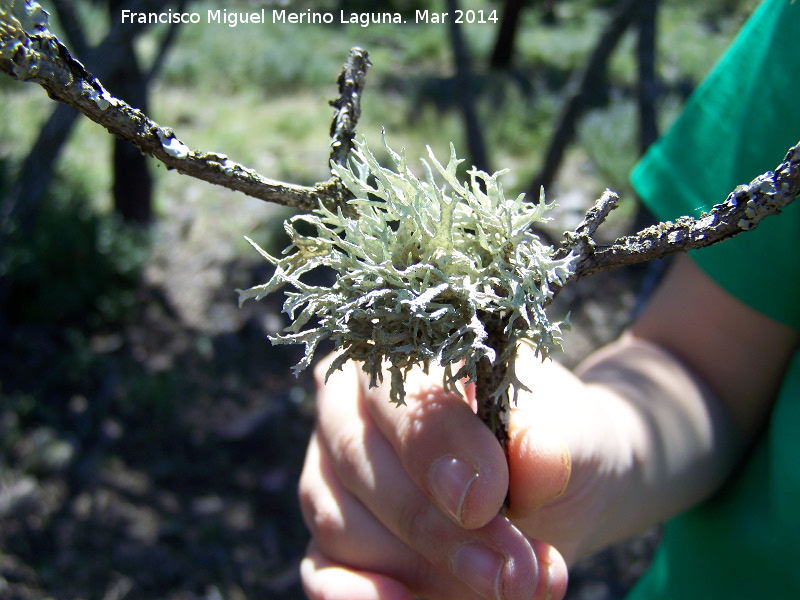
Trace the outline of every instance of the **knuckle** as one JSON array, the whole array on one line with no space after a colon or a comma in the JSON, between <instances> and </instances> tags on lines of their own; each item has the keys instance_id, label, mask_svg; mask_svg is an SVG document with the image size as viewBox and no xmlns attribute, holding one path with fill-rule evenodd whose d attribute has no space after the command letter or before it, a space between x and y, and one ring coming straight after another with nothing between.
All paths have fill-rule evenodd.
<instances>
[{"instance_id":1,"label":"knuckle","mask_svg":"<svg viewBox=\"0 0 800 600\"><path fill-rule=\"evenodd\" d=\"M301 485L299 495L303 519L312 537L320 548L324 550L334 548L345 532L343 518L338 506L332 497L318 495L310 488Z\"/></svg>"},{"instance_id":2,"label":"knuckle","mask_svg":"<svg viewBox=\"0 0 800 600\"><path fill-rule=\"evenodd\" d=\"M298 488L298 497L302 518L306 525L312 532L313 516L315 514L317 505L315 488L309 483L305 469L300 478Z\"/></svg>"},{"instance_id":3,"label":"knuckle","mask_svg":"<svg viewBox=\"0 0 800 600\"><path fill-rule=\"evenodd\" d=\"M352 431L340 432L331 445L331 454L336 472L342 482L346 487L358 481L358 474L364 458L364 442L363 437L360 432Z\"/></svg>"},{"instance_id":4,"label":"knuckle","mask_svg":"<svg viewBox=\"0 0 800 600\"><path fill-rule=\"evenodd\" d=\"M341 544L343 535L345 534L343 521L338 510L331 506L321 506L314 512L310 528L313 537L322 550L330 550L337 547Z\"/></svg>"},{"instance_id":5,"label":"knuckle","mask_svg":"<svg viewBox=\"0 0 800 600\"><path fill-rule=\"evenodd\" d=\"M432 505L426 500L424 501L415 501L404 504L396 513L396 527L401 538L410 542L414 545L418 545L419 540L424 540L435 539L430 536L431 532L431 511Z\"/></svg>"}]
</instances>

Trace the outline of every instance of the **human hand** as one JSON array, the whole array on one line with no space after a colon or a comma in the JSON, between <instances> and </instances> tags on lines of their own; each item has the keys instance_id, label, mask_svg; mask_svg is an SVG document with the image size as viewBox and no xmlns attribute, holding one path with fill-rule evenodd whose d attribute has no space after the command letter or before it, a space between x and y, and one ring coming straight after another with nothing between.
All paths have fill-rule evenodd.
<instances>
[{"instance_id":1,"label":"human hand","mask_svg":"<svg viewBox=\"0 0 800 600\"><path fill-rule=\"evenodd\" d=\"M508 466L499 444L463 398L442 392L440 377L409 373L407 406L397 408L388 401L388 389L368 390L355 365L349 364L319 390L317 427L310 444L300 485L301 506L313 539L301 569L304 584L310 599L405 600L417 595L433 599L561 599L566 591L567 573L563 557L550 545L527 536L512 521L498 514L508 489ZM529 453L537 468L515 468L513 461L511 495L511 515L530 518L540 508L565 490L571 464L565 445L556 436L524 426L519 437L512 432L510 451ZM318 376L328 366L318 366Z\"/></svg>"},{"instance_id":2,"label":"human hand","mask_svg":"<svg viewBox=\"0 0 800 600\"><path fill-rule=\"evenodd\" d=\"M577 370L581 378L557 366L522 354L516 364L517 375L532 392L520 394L519 405L511 414L508 464L492 433L473 415L472 398L443 394L438 378L410 374L406 408L390 405L386 389L368 390L353 364L333 376L319 394L319 416L299 488L304 515L314 539L302 567L303 581L312 600L409 600L414 593L432 598L562 598L566 587L566 567L585 554L665 520L709 496L731 472L768 415L776 384L797 344L797 334L747 308L725 294L688 259L679 259L646 310L621 339L593 354ZM508 488L508 519L497 515ZM736 370L741 365L759 365L741 379ZM741 323L735 330L722 326L727 323Z\"/></svg>"}]
</instances>

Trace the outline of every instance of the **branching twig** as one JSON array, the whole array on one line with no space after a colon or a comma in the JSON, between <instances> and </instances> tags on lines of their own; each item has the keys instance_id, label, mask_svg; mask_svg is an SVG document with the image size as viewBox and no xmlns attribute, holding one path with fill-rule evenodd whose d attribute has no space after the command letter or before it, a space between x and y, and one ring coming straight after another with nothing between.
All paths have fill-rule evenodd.
<instances>
[{"instance_id":1,"label":"branching twig","mask_svg":"<svg viewBox=\"0 0 800 600\"><path fill-rule=\"evenodd\" d=\"M575 231L567 232L560 252L564 255L571 251L579 256L575 269L568 282L589 274L647 261L711 245L752 229L766 216L778 213L800 195L800 143L789 150L782 163L773 171L762 174L747 185L739 185L723 203L714 205L710 211L697 218L685 217L651 226L633 235L619 238L609 245L597 246L591 236L608 214L616 205L617 196L611 192L606 192Z\"/></svg>"},{"instance_id":2,"label":"branching twig","mask_svg":"<svg viewBox=\"0 0 800 600\"><path fill-rule=\"evenodd\" d=\"M95 77L88 72L80 62L73 58L66 47L43 26L37 32L26 31L11 13L4 13L0 29L0 70L17 80L35 82L42 86L51 98L72 106L113 134L132 143L145 153L154 157L167 166L189 176L234 190L256 198L308 211L316 207L320 201L339 203L347 194L336 178L310 187L271 180L219 153L192 150L177 138L170 128L161 126L139 110L112 96ZM347 131L353 131L360 111L358 102L368 61L365 51L358 49L347 63L356 65L350 72L357 83L351 90L346 112ZM338 145L343 147L339 160L349 151L349 144L343 145L339 139ZM344 135L345 129L334 125L336 135Z\"/></svg>"},{"instance_id":3,"label":"branching twig","mask_svg":"<svg viewBox=\"0 0 800 600\"><path fill-rule=\"evenodd\" d=\"M366 72L371 65L366 51L358 47L351 48L350 54L338 79L340 97L330 102L331 106L337 109L331 127L331 161L340 165L344 165L351 149L356 133L355 128L361 112L360 103L362 94L366 81Z\"/></svg>"},{"instance_id":4,"label":"branching twig","mask_svg":"<svg viewBox=\"0 0 800 600\"><path fill-rule=\"evenodd\" d=\"M4 13L0 28L0 69L15 79L39 83L52 98L73 106L117 136L128 140L172 169L199 179L235 190L254 197L304 210L312 210L320 200L339 203L349 196L335 178L309 187L271 180L219 153L191 150L177 138L171 129L159 125L137 109L110 95L98 79L91 75L46 28L46 23L36 31L26 31L11 13ZM698 219L683 217L674 222L661 223L631 236L620 238L610 245L598 247L591 236L615 204L614 196L605 194L580 226L565 236L563 252L573 251L580 256L571 280L599 271L650 260L712 244L754 227L763 216L778 212L800 193L800 149L795 145L775 172L765 173L746 186L739 186L726 200ZM332 159L340 164L349 151L360 109L360 100L369 63L367 52L354 47L339 80L341 97L332 103L338 110L332 126Z\"/></svg>"},{"instance_id":5,"label":"branching twig","mask_svg":"<svg viewBox=\"0 0 800 600\"><path fill-rule=\"evenodd\" d=\"M5 3L0 2L0 69L15 79L39 83L52 98L73 106L117 136L130 141L146 153L184 174L265 200L305 210L313 210L321 202L343 203L350 196L337 178L307 187L270 180L218 153L191 150L176 137L171 129L158 125L141 112L109 94L98 80L73 58L65 46L47 30L46 20L26 19L27 31ZM697 219L686 217L652 226L632 236L623 237L606 246L598 246L592 236L616 204L618 198L611 192L606 192L574 231L565 233L565 239L554 258L565 258L573 253L572 273L560 286L588 274L663 257L713 244L755 227L764 216L778 212L800 195L800 148L800 144L792 148L775 171L763 174L748 185L736 188L723 203L715 205L710 212ZM332 128L332 161L343 166L346 161L360 112L360 99L369 62L365 51L354 48L339 80L341 97L332 104L338 109ZM481 359L478 377L479 401L490 399L507 380L507 364L500 360L492 364L488 359ZM490 323L487 330L491 339L487 342L501 355L506 355L503 329L498 323ZM501 444L505 443L506 429L498 426L503 410L487 406L484 417L493 428ZM638 0L629 0L624 6L634 6Z\"/></svg>"}]
</instances>

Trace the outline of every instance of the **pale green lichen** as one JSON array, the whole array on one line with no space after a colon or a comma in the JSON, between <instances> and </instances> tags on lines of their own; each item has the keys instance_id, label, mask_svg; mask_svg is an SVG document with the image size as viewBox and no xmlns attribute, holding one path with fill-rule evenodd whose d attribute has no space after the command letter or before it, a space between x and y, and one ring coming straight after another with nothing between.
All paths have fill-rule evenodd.
<instances>
[{"instance_id":1,"label":"pale green lichen","mask_svg":"<svg viewBox=\"0 0 800 600\"><path fill-rule=\"evenodd\" d=\"M549 208L542 195L538 204L505 198L498 173L492 175L472 169L469 183L459 181L456 173L459 163L453 145L447 166L440 165L429 148L430 163L422 159L425 176L422 181L409 170L404 153L396 153L383 141L395 169L382 167L365 142L357 143L348 167L332 164L333 171L355 198L347 202L354 211L332 210L322 205L312 213L295 216L284 224L292 242L281 258L273 257L249 240L262 256L277 267L268 283L239 292L240 303L249 298L260 299L288 282L296 290L287 292L284 310L294 322L281 334L270 339L274 344L303 343L306 347L305 356L295 368L295 373L309 366L320 342L330 338L341 351L329 368L328 375L351 359L362 363L374 386L381 378L384 365L391 374L391 400L403 404L405 372L418 363L426 369L433 360L445 367L444 388L455 391L455 382L463 377L475 381L477 361L486 356L492 362L511 359L519 341L527 341L544 357L560 345L561 323L551 322L544 310L554 287L560 287L569 275L573 256L555 260L552 247L543 245L531 228L535 223L545 221ZM310 285L300 280L303 274L322 265L337 271L336 282L330 287ZM487 344L487 321L502 323L506 343L503 357ZM316 233L309 237L298 232L298 224L311 225ZM510 368L509 383L519 385Z\"/></svg>"}]
</instances>

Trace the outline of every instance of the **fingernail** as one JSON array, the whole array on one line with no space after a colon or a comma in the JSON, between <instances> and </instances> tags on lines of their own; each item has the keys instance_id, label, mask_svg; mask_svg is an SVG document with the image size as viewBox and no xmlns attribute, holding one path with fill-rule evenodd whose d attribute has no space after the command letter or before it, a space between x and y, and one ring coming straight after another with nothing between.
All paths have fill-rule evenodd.
<instances>
[{"instance_id":1,"label":"fingernail","mask_svg":"<svg viewBox=\"0 0 800 600\"><path fill-rule=\"evenodd\" d=\"M432 466L429 476L430 489L436 500L460 523L465 500L471 484L478 478L479 474L465 462L453 457L448 456L440 459Z\"/></svg>"},{"instance_id":2,"label":"fingernail","mask_svg":"<svg viewBox=\"0 0 800 600\"><path fill-rule=\"evenodd\" d=\"M452 558L452 566L454 574L474 591L488 600L501 600L501 576L505 561L501 556L485 547L477 544L466 544L459 548Z\"/></svg>"}]
</instances>

